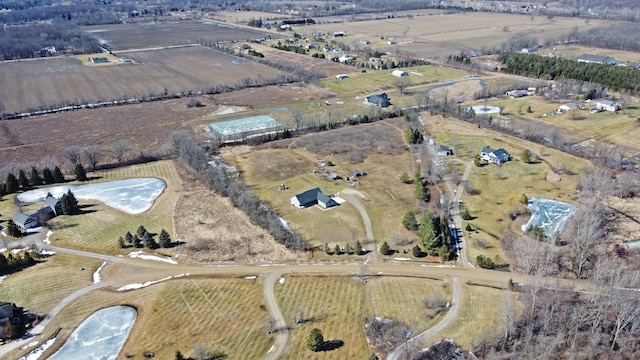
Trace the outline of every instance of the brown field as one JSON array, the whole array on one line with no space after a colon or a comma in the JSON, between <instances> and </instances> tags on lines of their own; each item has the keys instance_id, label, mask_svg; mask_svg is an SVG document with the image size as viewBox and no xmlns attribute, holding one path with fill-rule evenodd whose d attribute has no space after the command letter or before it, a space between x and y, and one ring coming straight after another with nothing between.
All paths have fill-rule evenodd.
<instances>
[{"instance_id":1,"label":"brown field","mask_svg":"<svg viewBox=\"0 0 640 360\"><path fill-rule=\"evenodd\" d=\"M292 14L280 13L274 13L254 11L218 11L208 16L214 20L219 21L237 23L246 23L253 19L261 19L265 22L273 20L280 20L284 19L295 18L296 16Z\"/></svg>"},{"instance_id":2,"label":"brown field","mask_svg":"<svg viewBox=\"0 0 640 360\"><path fill-rule=\"evenodd\" d=\"M301 66L307 69L316 71L323 74L327 77L334 78L335 75L344 73L351 74L359 73L361 69L353 66L340 63L321 58L314 58L309 55L298 54L294 52L284 51L273 48L269 46L257 44L250 44L255 50L264 54L265 58L273 61L292 64L297 66Z\"/></svg>"},{"instance_id":3,"label":"brown field","mask_svg":"<svg viewBox=\"0 0 640 360\"><path fill-rule=\"evenodd\" d=\"M377 48L393 53L400 52L426 58L442 57L462 51L479 50L494 46L498 47L509 38L516 35L526 35L540 39L566 34L575 27L579 29L598 27L610 25L612 22L600 21L592 21L587 26L583 19L555 17L552 22L543 17L533 17L526 15L472 12L452 14L427 16L418 16L410 18L377 20L315 25L306 27L294 27L295 31L307 33L322 31L330 35L335 31L344 31L346 36L342 41L355 45L362 39L371 40L371 48ZM392 45L387 44L390 38L398 44ZM503 31L504 26L508 27L509 31Z\"/></svg>"},{"instance_id":4,"label":"brown field","mask_svg":"<svg viewBox=\"0 0 640 360\"><path fill-rule=\"evenodd\" d=\"M196 46L127 53L127 57L131 58L136 62L117 66L83 66L77 58L53 58L29 61L7 62L0 63L0 83L13 85L0 87L0 97L7 113L18 112L29 108L50 107L70 103L89 103L116 99L142 97L151 93L159 95L166 90L170 93L179 93L184 90L198 90L214 85L234 85L243 78L258 76L269 78L277 75L279 71L269 67L203 47Z\"/></svg>"},{"instance_id":5,"label":"brown field","mask_svg":"<svg viewBox=\"0 0 640 360\"><path fill-rule=\"evenodd\" d=\"M82 27L83 30L88 31L100 39L107 41L112 50L120 56L120 50L126 50L177 45L182 44L196 44L200 38L215 41L225 42L230 41L245 41L258 38L277 37L277 34L262 31L258 29L237 26L206 20L185 20L153 23L153 22L90 26Z\"/></svg>"}]
</instances>

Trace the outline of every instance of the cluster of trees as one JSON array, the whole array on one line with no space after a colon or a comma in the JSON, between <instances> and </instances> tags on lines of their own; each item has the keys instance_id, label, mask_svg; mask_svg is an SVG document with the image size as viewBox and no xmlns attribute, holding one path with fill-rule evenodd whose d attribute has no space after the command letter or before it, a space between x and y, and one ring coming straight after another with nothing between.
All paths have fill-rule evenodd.
<instances>
[{"instance_id":1,"label":"cluster of trees","mask_svg":"<svg viewBox=\"0 0 640 360\"><path fill-rule=\"evenodd\" d=\"M10 169L6 168L3 170L6 172L5 181L0 184L0 196L17 192L19 190L25 190L37 185L48 184L61 183L65 181L63 173L58 166L55 166L53 172L50 168L46 167L41 172L34 166L32 166L29 177L23 168L19 170L17 178Z\"/></svg>"},{"instance_id":2,"label":"cluster of trees","mask_svg":"<svg viewBox=\"0 0 640 360\"><path fill-rule=\"evenodd\" d=\"M429 182L425 179L422 178L418 171L415 175L414 183L415 187L415 197L419 200L429 202L431 197L430 191L428 185L429 187Z\"/></svg>"},{"instance_id":3,"label":"cluster of trees","mask_svg":"<svg viewBox=\"0 0 640 360\"><path fill-rule=\"evenodd\" d=\"M409 230L416 229L422 248L429 254L439 255L442 260L449 260L456 252L455 245L455 240L452 236L448 221L444 216L435 217L430 211L425 211L419 225L416 226L415 214L412 212L407 212L403 219L403 224ZM418 251L414 250L414 255Z\"/></svg>"},{"instance_id":4,"label":"cluster of trees","mask_svg":"<svg viewBox=\"0 0 640 360\"><path fill-rule=\"evenodd\" d=\"M0 273L4 274L8 274L16 272L36 264L37 262L36 258L38 257L37 253L32 251L23 251L23 252L16 254L9 252L5 255L4 253L0 253Z\"/></svg>"},{"instance_id":5,"label":"cluster of trees","mask_svg":"<svg viewBox=\"0 0 640 360\"><path fill-rule=\"evenodd\" d=\"M508 73L532 77L548 79L564 78L568 78L598 83L615 90L627 90L634 93L640 92L640 71L632 67L618 66L613 66L605 64L587 63L583 63L568 59L545 57L537 55L512 52L501 55L500 60L505 66L502 70Z\"/></svg>"},{"instance_id":6,"label":"cluster of trees","mask_svg":"<svg viewBox=\"0 0 640 360\"><path fill-rule=\"evenodd\" d=\"M418 127L414 129L412 125L409 125L405 131L405 137L407 142L411 144L420 144L422 143L424 139L421 131Z\"/></svg>"},{"instance_id":7,"label":"cluster of trees","mask_svg":"<svg viewBox=\"0 0 640 360\"><path fill-rule=\"evenodd\" d=\"M169 141L172 148L182 161L192 169L201 179L208 186L222 196L228 197L234 206L247 214L251 222L267 230L274 238L278 242L292 250L299 251L307 251L307 245L301 237L283 225L278 215L260 202L260 200L248 190L243 182L238 177L230 175L224 166L212 166L208 164L209 155L206 151L189 133L182 131L177 131L170 134Z\"/></svg>"},{"instance_id":8,"label":"cluster of trees","mask_svg":"<svg viewBox=\"0 0 640 360\"><path fill-rule=\"evenodd\" d=\"M353 247L350 243L346 243L345 247L343 249L338 243L332 248L327 244L324 245L324 250L327 255L340 255L345 254L352 255L354 254L359 255L363 255L366 253L363 248L360 242L356 241Z\"/></svg>"},{"instance_id":9,"label":"cluster of trees","mask_svg":"<svg viewBox=\"0 0 640 360\"><path fill-rule=\"evenodd\" d=\"M364 326L365 334L369 345L375 353L381 357L379 358L384 358L394 349L411 338L411 331L406 323L392 319L385 319L374 316L366 321Z\"/></svg>"},{"instance_id":10,"label":"cluster of trees","mask_svg":"<svg viewBox=\"0 0 640 360\"><path fill-rule=\"evenodd\" d=\"M75 215L79 213L80 209L78 205L78 202L74 194L70 189L68 192L62 195L61 199L60 197L61 208L64 215Z\"/></svg>"},{"instance_id":11,"label":"cluster of trees","mask_svg":"<svg viewBox=\"0 0 640 360\"><path fill-rule=\"evenodd\" d=\"M154 239L154 234L151 233L141 224L134 235L128 230L124 237L119 237L118 244L120 248L128 248L128 247L153 249L162 248L168 248L173 245L170 236L166 230L162 229L159 235L158 242Z\"/></svg>"}]
</instances>

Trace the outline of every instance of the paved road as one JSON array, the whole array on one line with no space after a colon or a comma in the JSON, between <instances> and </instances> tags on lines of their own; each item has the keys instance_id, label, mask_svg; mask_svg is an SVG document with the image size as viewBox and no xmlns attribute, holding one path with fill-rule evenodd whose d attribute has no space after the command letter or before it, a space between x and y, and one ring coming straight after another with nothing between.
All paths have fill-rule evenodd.
<instances>
[{"instance_id":1,"label":"paved road","mask_svg":"<svg viewBox=\"0 0 640 360\"><path fill-rule=\"evenodd\" d=\"M274 287L276 282L283 276L279 273L265 273L263 276L263 291L266 304L268 310L271 318L275 323L273 327L273 334L275 335L275 339L274 343L268 352L263 358L263 360L277 360L284 354L288 341L288 327L276 300Z\"/></svg>"},{"instance_id":2,"label":"paved road","mask_svg":"<svg viewBox=\"0 0 640 360\"><path fill-rule=\"evenodd\" d=\"M463 298L462 293L462 281L457 278L453 278L452 287L452 300L449 308L445 316L437 324L411 339L399 346L387 356L387 360L397 360L410 354L412 344L416 342L420 344L426 340L436 335L456 319Z\"/></svg>"}]
</instances>

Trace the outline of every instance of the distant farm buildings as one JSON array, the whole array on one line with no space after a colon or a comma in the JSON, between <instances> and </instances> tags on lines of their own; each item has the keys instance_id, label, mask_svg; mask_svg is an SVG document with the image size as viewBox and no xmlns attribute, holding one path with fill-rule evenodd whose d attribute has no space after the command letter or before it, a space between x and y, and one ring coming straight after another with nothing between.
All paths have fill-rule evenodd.
<instances>
[{"instance_id":1,"label":"distant farm buildings","mask_svg":"<svg viewBox=\"0 0 640 360\"><path fill-rule=\"evenodd\" d=\"M612 65L616 65L618 64L617 59L602 55L586 54L582 54L577 60L578 62L589 63L605 64Z\"/></svg>"},{"instance_id":2,"label":"distant farm buildings","mask_svg":"<svg viewBox=\"0 0 640 360\"><path fill-rule=\"evenodd\" d=\"M405 77L410 75L406 72L407 71L398 70L394 70L392 73L393 76L400 77Z\"/></svg>"}]
</instances>

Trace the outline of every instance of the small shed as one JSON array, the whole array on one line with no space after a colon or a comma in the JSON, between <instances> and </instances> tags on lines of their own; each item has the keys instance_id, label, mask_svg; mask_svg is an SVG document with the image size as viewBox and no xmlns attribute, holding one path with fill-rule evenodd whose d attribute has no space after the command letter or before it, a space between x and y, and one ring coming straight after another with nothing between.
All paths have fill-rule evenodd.
<instances>
[{"instance_id":1,"label":"small shed","mask_svg":"<svg viewBox=\"0 0 640 360\"><path fill-rule=\"evenodd\" d=\"M393 70L392 75L398 77L405 77L410 75L405 71L399 70Z\"/></svg>"},{"instance_id":2,"label":"small shed","mask_svg":"<svg viewBox=\"0 0 640 360\"><path fill-rule=\"evenodd\" d=\"M348 75L346 74L338 74L337 76L336 74L336 79L340 80L348 78Z\"/></svg>"}]
</instances>

